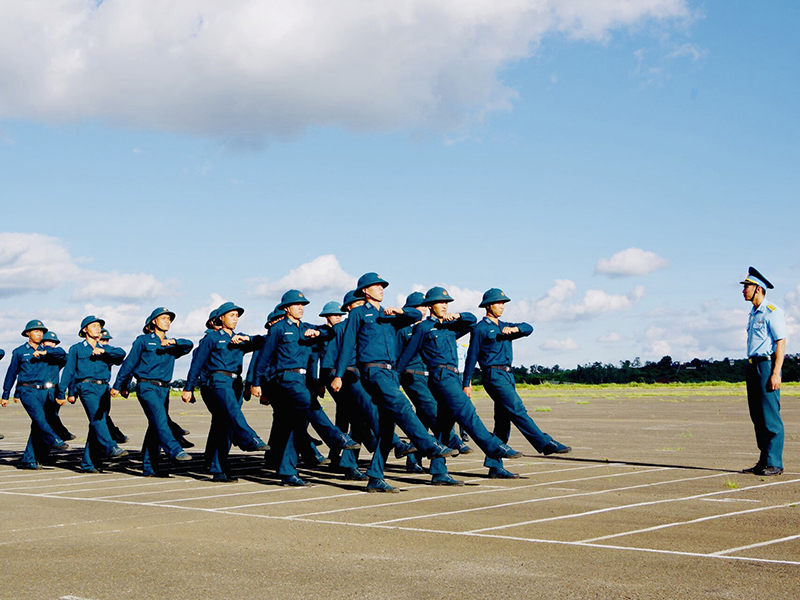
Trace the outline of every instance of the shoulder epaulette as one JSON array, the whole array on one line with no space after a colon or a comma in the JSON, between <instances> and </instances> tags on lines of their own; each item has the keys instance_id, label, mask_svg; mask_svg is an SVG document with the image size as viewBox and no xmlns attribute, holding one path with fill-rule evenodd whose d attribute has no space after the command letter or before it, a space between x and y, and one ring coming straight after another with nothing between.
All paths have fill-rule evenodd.
<instances>
[{"instance_id":1,"label":"shoulder epaulette","mask_svg":"<svg viewBox=\"0 0 800 600\"><path fill-rule=\"evenodd\" d=\"M777 307L775 305L769 304L768 303L767 307L770 312L775 311Z\"/></svg>"}]
</instances>

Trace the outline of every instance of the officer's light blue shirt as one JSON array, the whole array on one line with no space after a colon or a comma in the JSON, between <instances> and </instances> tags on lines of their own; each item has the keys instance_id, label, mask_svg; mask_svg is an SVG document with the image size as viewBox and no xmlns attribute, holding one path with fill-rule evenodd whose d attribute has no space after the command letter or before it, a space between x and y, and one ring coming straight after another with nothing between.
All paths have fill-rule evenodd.
<instances>
[{"instance_id":1,"label":"officer's light blue shirt","mask_svg":"<svg viewBox=\"0 0 800 600\"><path fill-rule=\"evenodd\" d=\"M440 321L434 317L430 317L415 325L413 334L398 362L398 371L402 372L410 367L409 365L416 355L420 356L429 369L440 366L458 367L457 340L468 333L475 324L477 319L472 313L463 312L458 319L451 321Z\"/></svg>"},{"instance_id":2,"label":"officer's light blue shirt","mask_svg":"<svg viewBox=\"0 0 800 600\"><path fill-rule=\"evenodd\" d=\"M513 340L530 335L533 331L533 327L526 323L512 323L500 321L496 324L488 317L484 317L474 328L471 335L470 343L465 362L463 381L465 387L470 386L476 364L480 364L482 369L492 366L512 366L513 355L512 344ZM511 334L503 334L502 330L507 327L519 327L519 332Z\"/></svg>"},{"instance_id":3,"label":"officer's light blue shirt","mask_svg":"<svg viewBox=\"0 0 800 600\"><path fill-rule=\"evenodd\" d=\"M747 357L768 356L774 354L777 341L787 338L787 330L783 310L765 300L757 307L753 306L749 315L747 331Z\"/></svg>"},{"instance_id":4,"label":"officer's light blue shirt","mask_svg":"<svg viewBox=\"0 0 800 600\"><path fill-rule=\"evenodd\" d=\"M120 390L127 390L133 375L138 379L158 380L169 383L173 377L175 359L189 353L193 347L193 343L187 339L177 339L174 345L162 346L161 340L155 332L138 336L134 342L130 352L123 363L117 375L114 388Z\"/></svg>"},{"instance_id":5,"label":"officer's light blue shirt","mask_svg":"<svg viewBox=\"0 0 800 600\"><path fill-rule=\"evenodd\" d=\"M69 391L72 396L74 381L81 379L92 379L109 381L111 372L111 365L118 365L122 363L126 354L124 350L110 345L97 345L105 351L97 355L93 355L94 348L85 340L70 347L66 364L62 373L58 388L58 398L63 399Z\"/></svg>"},{"instance_id":6,"label":"officer's light blue shirt","mask_svg":"<svg viewBox=\"0 0 800 600\"><path fill-rule=\"evenodd\" d=\"M193 355L184 391L194 391L202 375L214 371L224 371L241 374L244 354L260 349L264 343L264 336L252 336L249 341L245 341L238 344L232 343L232 336L223 330L208 332L202 339ZM233 335L246 335L235 331Z\"/></svg>"}]
</instances>

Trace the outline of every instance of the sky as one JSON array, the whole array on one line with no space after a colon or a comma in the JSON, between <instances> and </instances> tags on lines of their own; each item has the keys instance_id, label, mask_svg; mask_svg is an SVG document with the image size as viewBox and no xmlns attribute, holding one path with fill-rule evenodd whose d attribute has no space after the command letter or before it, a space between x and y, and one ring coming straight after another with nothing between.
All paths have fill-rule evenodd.
<instances>
[{"instance_id":1,"label":"sky","mask_svg":"<svg viewBox=\"0 0 800 600\"><path fill-rule=\"evenodd\" d=\"M60 1L0 3L0 347L8 353L24 341L19 333L29 319L42 319L68 345L76 342L78 323L87 313L103 317L119 346L129 347L152 308L165 305L178 314L172 333L198 341L209 311L227 299L246 307L239 329L255 335L284 291L298 287L312 300L305 317L312 323L325 301L339 300L363 272L375 271L390 282L385 304L398 306L409 292L442 284L454 298L454 309L475 311L485 289L500 286L512 300L504 318L532 323L535 334L515 343L515 364L572 367L594 361L743 357L748 307L738 284L752 264L775 284L767 299L785 310L789 328L788 353L798 352L792 338L800 332L800 146L800 41L796 34L800 5L794 2L658 0L550 0L248 1Z\"/></svg>"}]
</instances>

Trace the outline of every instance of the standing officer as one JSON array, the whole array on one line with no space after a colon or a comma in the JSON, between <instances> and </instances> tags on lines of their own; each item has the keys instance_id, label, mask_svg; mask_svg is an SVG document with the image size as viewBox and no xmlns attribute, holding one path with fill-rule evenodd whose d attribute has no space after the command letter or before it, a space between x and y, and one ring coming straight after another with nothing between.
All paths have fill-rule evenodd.
<instances>
[{"instance_id":1,"label":"standing officer","mask_svg":"<svg viewBox=\"0 0 800 600\"><path fill-rule=\"evenodd\" d=\"M89 315L82 320L78 335L85 340L70 347L66 365L62 372L56 397L62 401L66 396L71 404L79 397L89 420L89 430L82 460L80 470L89 473L99 473L94 463L105 457L114 459L126 456L127 451L119 447L110 436L106 420L110 402L109 383L112 364L120 365L126 356L124 350L109 345L103 346L100 342L105 321L93 315Z\"/></svg>"},{"instance_id":2,"label":"standing officer","mask_svg":"<svg viewBox=\"0 0 800 600\"><path fill-rule=\"evenodd\" d=\"M430 289L425 295L424 304L430 308L431 316L417 326L398 364L398 369L404 370L418 352L430 371L429 386L438 404L434 432L441 443L449 440L456 422L460 423L485 454L494 458L517 458L523 455L508 446L500 439L490 433L478 416L474 406L462 388L458 368L457 339L467 334L475 324L477 318L471 313L448 313L448 304L454 300L445 289L437 286ZM463 482L455 480L447 474L443 458L431 462L430 471L433 485L463 485Z\"/></svg>"},{"instance_id":3,"label":"standing officer","mask_svg":"<svg viewBox=\"0 0 800 600\"><path fill-rule=\"evenodd\" d=\"M750 266L748 274L742 282L744 300L752 303L747 330L747 349L748 363L746 373L746 381L749 411L754 427L760 455L757 463L743 472L764 476L780 475L783 471L784 428L780 414L780 397L781 371L785 353L787 331L783 309L765 301L766 290L775 288L758 270Z\"/></svg>"},{"instance_id":4,"label":"standing officer","mask_svg":"<svg viewBox=\"0 0 800 600\"><path fill-rule=\"evenodd\" d=\"M109 396L108 401L109 409L106 418L109 431L112 439L120 445L129 441L129 437L124 434L114 423L110 415L110 409L111 405ZM104 326L101 330L100 344L104 346L109 345L111 340L113 339L109 331Z\"/></svg>"},{"instance_id":5,"label":"standing officer","mask_svg":"<svg viewBox=\"0 0 800 600\"><path fill-rule=\"evenodd\" d=\"M241 409L243 387L241 375L244 354L260 348L264 342L264 336L248 336L234 331L244 309L231 302L226 302L216 309L213 324L220 329L208 333L200 342L193 356L182 398L186 402L191 401L193 391L205 374L207 396L203 393L203 399L212 415L212 419L206 451L211 456L216 456L222 472L212 472L212 480L218 482L232 482L237 480L230 471L228 457L231 441L245 451L264 451L268 447L246 421Z\"/></svg>"},{"instance_id":6,"label":"standing officer","mask_svg":"<svg viewBox=\"0 0 800 600\"><path fill-rule=\"evenodd\" d=\"M380 306L384 296L384 288L390 284L376 273L370 272L361 276L357 285L356 293L367 299L365 305L350 310L341 344L331 387L335 392L341 389L343 375L355 357L364 387L378 405L379 419L378 449L374 454L367 474L370 478L367 488L367 492L385 492L394 493L400 491L385 482L384 477L385 462L393 446L395 423L409 436L413 445L429 458L436 458L457 455L457 451L445 446L430 435L413 410L410 402L401 389L396 369L397 349L397 330L420 319L421 313L412 307L404 309Z\"/></svg>"},{"instance_id":7,"label":"standing officer","mask_svg":"<svg viewBox=\"0 0 800 600\"><path fill-rule=\"evenodd\" d=\"M400 380L404 391L414 405L418 416L424 425L432 431L435 427L437 411L437 403L429 388L429 372L419 353L416 353L400 373ZM422 319L411 325L404 327L398 331L398 339L399 345L398 354L402 355L410 340L416 327L420 324L427 315L429 308L425 303L425 295L421 292L413 292L407 296L404 308L415 308L422 313ZM460 454L470 454L472 450L469 445L465 443L453 432L447 444L450 447L458 450ZM412 454L407 457L406 471L413 473L423 473L418 457Z\"/></svg>"},{"instance_id":8,"label":"standing officer","mask_svg":"<svg viewBox=\"0 0 800 600\"><path fill-rule=\"evenodd\" d=\"M507 443L510 435L510 426L512 422L537 451L545 455L570 452L571 448L556 441L540 430L528 413L515 388L515 381L512 372L512 340L530 335L534 328L526 323L509 323L500 321L506 303L510 301L503 291L496 287L485 292L478 308L485 308L486 316L473 329L464 368L463 385L464 392L470 397L472 393L471 382L476 363L480 364L484 388L495 403L495 419L494 434ZM504 470L502 460L487 457L484 463L489 469L489 477L494 478L515 478L520 475Z\"/></svg>"},{"instance_id":9,"label":"standing officer","mask_svg":"<svg viewBox=\"0 0 800 600\"><path fill-rule=\"evenodd\" d=\"M62 404L56 400L56 391L60 372L66 363L67 353L62 350L57 351L53 350L61 343L54 331L47 331L42 338L42 344L48 351L47 383L48 393L47 400L45 404L45 413L48 422L58 436L67 441L74 440L76 436L67 429L62 422L59 415Z\"/></svg>"},{"instance_id":10,"label":"standing officer","mask_svg":"<svg viewBox=\"0 0 800 600\"><path fill-rule=\"evenodd\" d=\"M132 377L136 377L136 394L148 421L148 426L144 439L142 451L143 474L146 478L159 475L159 447L163 449L175 461L191 461L191 456L184 451L168 426L168 402L175 359L188 354L194 345L190 340L170 338L166 335L176 315L165 307L154 309L145 322L142 335L136 338L130 352L120 368L111 396L121 395L127 398Z\"/></svg>"},{"instance_id":11,"label":"standing officer","mask_svg":"<svg viewBox=\"0 0 800 600\"><path fill-rule=\"evenodd\" d=\"M255 380L260 381L266 376L275 383L269 387L275 398L269 398L274 410L274 455L278 463L277 470L282 485L297 486L310 485L297 475L297 455L295 440L301 440L304 444L308 439L307 430L310 419L329 447L350 451L361 446L333 425L316 400L316 396L312 399L306 378L312 347L318 342L322 332L301 320L308 300L300 290L290 290L284 293L276 309L285 311L286 317L272 326L263 348L259 355L255 371ZM253 387L252 395L260 398L263 393L261 387ZM346 466L358 468L351 453L351 463ZM324 335L329 338L333 335L329 329Z\"/></svg>"},{"instance_id":12,"label":"standing officer","mask_svg":"<svg viewBox=\"0 0 800 600\"><path fill-rule=\"evenodd\" d=\"M27 342L14 350L5 378L2 397L2 407L7 404L12 386L17 383L14 402L21 402L31 419L31 430L27 445L18 465L22 469L41 469L40 462L48 456L50 449L65 450L69 447L53 430L46 419L45 406L48 394L47 378L49 373L48 364L51 357L65 354L63 350L56 348L49 350L40 343L47 329L40 320L31 320L27 324L21 335L28 338Z\"/></svg>"}]
</instances>

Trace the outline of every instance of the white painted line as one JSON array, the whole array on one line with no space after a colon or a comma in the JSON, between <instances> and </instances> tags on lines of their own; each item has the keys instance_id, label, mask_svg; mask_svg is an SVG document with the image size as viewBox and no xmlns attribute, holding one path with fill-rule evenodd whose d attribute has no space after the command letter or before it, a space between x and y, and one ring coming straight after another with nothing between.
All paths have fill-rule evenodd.
<instances>
[{"instance_id":1,"label":"white painted line","mask_svg":"<svg viewBox=\"0 0 800 600\"><path fill-rule=\"evenodd\" d=\"M162 490L151 490L140 492L94 497L96 499L100 499L119 498L133 496L162 494L204 490L211 489L212 486L208 485L193 487ZM192 481L188 481L187 484L192 483Z\"/></svg>"},{"instance_id":2,"label":"white painted line","mask_svg":"<svg viewBox=\"0 0 800 600\"><path fill-rule=\"evenodd\" d=\"M93 474L96 479L87 481L85 480L78 482L59 484L47 484L43 485L8 488L2 488L2 491L15 491L36 490L40 490L44 488L54 488L75 486L106 483L124 481L130 481L130 479L125 477L112 479L107 479L102 477L98 477L97 474ZM43 492L46 493L66 493L64 492ZM79 490L66 490L66 492L77 491ZM90 473L87 477L93 477ZM88 488L92 490L97 488Z\"/></svg>"},{"instance_id":3,"label":"white painted line","mask_svg":"<svg viewBox=\"0 0 800 600\"><path fill-rule=\"evenodd\" d=\"M711 515L690 520L668 523L650 527L597 537L588 539L580 540L583 543L590 543L598 541L664 529L678 526L694 524L728 517L760 512L770 510L789 507L791 503L769 506L712 515Z\"/></svg>"},{"instance_id":4,"label":"white painted line","mask_svg":"<svg viewBox=\"0 0 800 600\"><path fill-rule=\"evenodd\" d=\"M579 513L574 513L539 520L539 519L495 527L472 530L471 533L475 533L494 530L527 525L542 521L559 520L609 512L631 508L689 500L693 500L717 495L726 494L752 489L798 482L799 480L780 481L741 489L730 489L685 497L664 499L612 507ZM650 487L667 483L674 483L722 476L726 474L708 476L648 484L606 491L621 491L627 489L633 489L637 487ZM593 493L581 493L568 496L555 497L558 498L584 496ZM529 502L536 502L541 500L534 499Z\"/></svg>"},{"instance_id":5,"label":"white painted line","mask_svg":"<svg viewBox=\"0 0 800 600\"><path fill-rule=\"evenodd\" d=\"M675 479L670 481L662 482L595 491L569 494L524 500L451 511L413 516L375 522L370 524L381 525L403 521L438 517L507 507L565 498L589 496L619 491L675 482ZM580 479L566 480L552 483L565 483L615 477L621 477L646 473L670 470L666 468L660 468L647 471L641 471L589 477ZM524 487L546 487L549 483L541 483ZM509 524L497 528L512 527L518 524Z\"/></svg>"},{"instance_id":6,"label":"white painted line","mask_svg":"<svg viewBox=\"0 0 800 600\"><path fill-rule=\"evenodd\" d=\"M378 503L346 508L336 509L303 514L292 516L296 518L330 514L375 508L387 507L392 506L427 501L449 499L456 496L461 497L480 494L512 490L517 491L533 487L537 487L560 482L548 482L520 486L486 489L448 494L440 494L433 496L404 501ZM542 472L541 474L560 472L565 472L598 468L600 466L592 465L594 466L580 467L569 469L561 469L554 471ZM437 489L432 486L416 486L413 488L408 488L416 491L425 491L431 489ZM593 478L582 478L580 479L574 479L568 481L580 481ZM604 475L600 477L606 477L609 475Z\"/></svg>"},{"instance_id":7,"label":"white painted line","mask_svg":"<svg viewBox=\"0 0 800 600\"><path fill-rule=\"evenodd\" d=\"M60 481L72 479L84 478L97 476L97 474L92 474L87 473L83 474L73 475L66 477L52 477L41 479L31 479L16 481L4 482L0 482L0 485L13 485L27 483L34 483L52 481ZM31 477L38 475L41 477L42 473L32 472ZM0 488L1 489L9 489L7 488ZM46 485L41 487L47 487Z\"/></svg>"},{"instance_id":8,"label":"white painted line","mask_svg":"<svg viewBox=\"0 0 800 600\"><path fill-rule=\"evenodd\" d=\"M281 486L276 488L264 489L252 491L217 494L205 496L174 499L169 500L155 501L149 504L157 505L164 503L173 503L190 501L203 500L228 497L247 495L262 494L278 492L284 492L301 489L299 488L288 486ZM230 485L228 484L216 484L221 486Z\"/></svg>"},{"instance_id":9,"label":"white painted line","mask_svg":"<svg viewBox=\"0 0 800 600\"><path fill-rule=\"evenodd\" d=\"M724 556L735 552L780 543L797 539L800 539L800 534L799 534L762 542L715 552L710 555L715 556Z\"/></svg>"},{"instance_id":10,"label":"white painted line","mask_svg":"<svg viewBox=\"0 0 800 600\"><path fill-rule=\"evenodd\" d=\"M315 501L354 496L363 497L365 492L359 490L359 491L323 496L319 496L267 502L261 503L249 504L227 507L216 509L220 511L234 510L246 508L267 506Z\"/></svg>"},{"instance_id":11,"label":"white painted line","mask_svg":"<svg viewBox=\"0 0 800 600\"><path fill-rule=\"evenodd\" d=\"M723 499L715 498L700 498L701 501L711 502L728 503L742 502L749 503L761 503L761 500L748 499L736 498L727 498Z\"/></svg>"}]
</instances>

